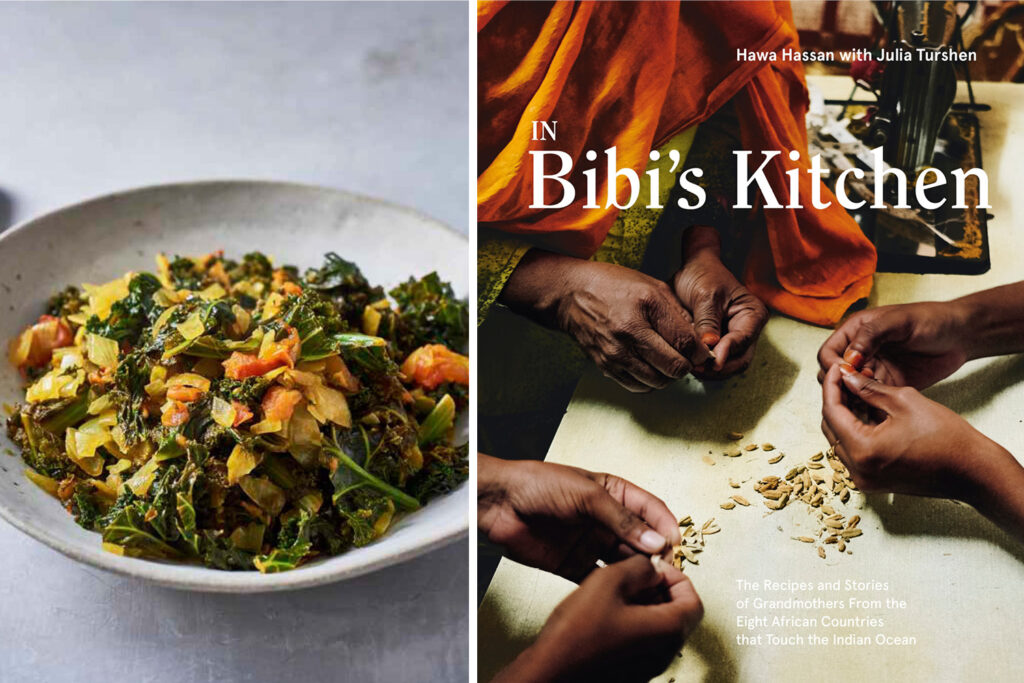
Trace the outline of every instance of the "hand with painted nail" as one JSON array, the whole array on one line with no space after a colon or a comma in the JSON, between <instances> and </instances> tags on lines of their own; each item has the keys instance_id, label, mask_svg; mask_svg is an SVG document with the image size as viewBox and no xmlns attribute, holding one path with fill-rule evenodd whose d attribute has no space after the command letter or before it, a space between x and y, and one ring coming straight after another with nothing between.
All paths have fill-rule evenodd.
<instances>
[{"instance_id":1,"label":"hand with painted nail","mask_svg":"<svg viewBox=\"0 0 1024 683\"><path fill-rule=\"evenodd\" d=\"M822 430L860 489L868 492L883 491L957 499L975 506L978 510L1020 537L1024 537L1024 469L1010 453L975 429L957 414L909 387L894 387L866 376L845 362L831 367L823 381L823 415ZM854 398L873 409L870 418L857 417L850 405Z\"/></svg>"},{"instance_id":2,"label":"hand with painted nail","mask_svg":"<svg viewBox=\"0 0 1024 683\"><path fill-rule=\"evenodd\" d=\"M972 331L967 325L968 316L960 302L926 302L911 304L887 306L856 313L848 318L826 341L818 353L820 383L831 367L844 361L889 385L923 389L951 375L970 358L970 342Z\"/></svg>"},{"instance_id":3,"label":"hand with painted nail","mask_svg":"<svg viewBox=\"0 0 1024 683\"><path fill-rule=\"evenodd\" d=\"M665 670L703 617L703 607L693 585L683 573L662 561L656 568L648 557L638 556L594 572L554 610L535 642L493 680L499 682L536 683L543 681L577 681L590 683L594 681L645 682Z\"/></svg>"},{"instance_id":4,"label":"hand with painted nail","mask_svg":"<svg viewBox=\"0 0 1024 683\"><path fill-rule=\"evenodd\" d=\"M715 358L702 366L694 368L693 374L702 379L720 379L745 371L751 362L757 340L768 318L767 307L743 286L721 261L719 235L714 229L702 226L688 228L683 238L684 266L672 279L674 293L693 317L695 332L701 340L712 349Z\"/></svg>"},{"instance_id":5,"label":"hand with painted nail","mask_svg":"<svg viewBox=\"0 0 1024 683\"><path fill-rule=\"evenodd\" d=\"M608 377L632 392L646 392L664 387L688 374L694 366L703 365L710 356L708 347L696 338L690 315L665 283L632 269L613 264L580 259L532 248L518 264L498 300L514 311L568 334Z\"/></svg>"},{"instance_id":6,"label":"hand with painted nail","mask_svg":"<svg viewBox=\"0 0 1024 683\"><path fill-rule=\"evenodd\" d=\"M506 555L515 561L555 573L578 583L595 568L597 559L610 563L641 553L645 555L666 554L680 541L677 520L662 501L650 493L619 477L551 463L528 461L507 461L480 454L478 458L478 527L490 540L503 547Z\"/></svg>"}]
</instances>

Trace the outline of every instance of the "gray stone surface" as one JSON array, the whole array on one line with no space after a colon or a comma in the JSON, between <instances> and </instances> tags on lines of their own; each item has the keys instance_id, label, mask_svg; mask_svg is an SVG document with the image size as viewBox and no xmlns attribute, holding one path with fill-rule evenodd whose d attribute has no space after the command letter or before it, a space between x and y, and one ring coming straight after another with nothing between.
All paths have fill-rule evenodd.
<instances>
[{"instance_id":1,"label":"gray stone surface","mask_svg":"<svg viewBox=\"0 0 1024 683\"><path fill-rule=\"evenodd\" d=\"M177 180L244 177L325 184L409 204L465 232L467 228L467 11L464 4L325 4L0 3L0 228L70 202L127 187ZM159 588L79 565L0 523L0 681L94 681L116 679L144 681L447 681L467 678L467 542L461 542L399 566L333 586L270 596L201 595Z\"/></svg>"}]
</instances>

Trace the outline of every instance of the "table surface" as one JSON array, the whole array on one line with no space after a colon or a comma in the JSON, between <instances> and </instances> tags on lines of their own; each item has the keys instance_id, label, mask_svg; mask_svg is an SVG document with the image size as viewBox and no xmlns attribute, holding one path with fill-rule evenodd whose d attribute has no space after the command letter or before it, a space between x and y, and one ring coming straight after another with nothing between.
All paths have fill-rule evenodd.
<instances>
[{"instance_id":1,"label":"table surface","mask_svg":"<svg viewBox=\"0 0 1024 683\"><path fill-rule=\"evenodd\" d=\"M468 22L464 4L119 3L99 4L0 3L0 196L0 229L61 205L126 187L203 178L259 178L322 184L381 197L419 209L465 233L467 229ZM0 522L0 680L94 681L114 677L143 681L377 680L388 681L445 681L465 678L468 664L468 546L465 540L393 568L332 586L276 595L248 596L191 594L155 587L77 564Z\"/></svg>"},{"instance_id":2,"label":"table surface","mask_svg":"<svg viewBox=\"0 0 1024 683\"><path fill-rule=\"evenodd\" d=\"M546 460L620 474L663 498L677 516L691 515L698 524L714 516L722 531L709 537L699 565L686 568L706 606L704 622L660 681L877 680L880 673L901 681L1012 681L1024 620L1024 549L966 506L950 502L899 496L855 494L844 508L847 515L861 514L864 535L850 542L850 554L839 555L831 545L823 562L812 547L790 539L816 531L816 524L801 503L769 515L751 485L766 474L781 474L828 445L820 431L820 394L815 353L830 331L774 316L765 329L751 371L716 388L691 381L648 395L630 395L592 371L581 380ZM1021 169L1022 85L977 84L978 98L994 107L981 115L984 164L990 181L992 269L982 276L879 274L870 304L942 299L1021 279L1019 255L1024 244L1024 228L1013 219L1024 214L1024 199L1018 189ZM571 583L504 559L482 603L479 620L480 680L487 680L531 641L555 605L573 589ZM1020 457L1024 455L1024 357L1007 357L972 363L928 392ZM793 594L769 591L764 581L841 582L838 591L824 585L810 594L846 602L845 608L756 610L741 600L783 600ZM738 618L777 615L804 617L864 617L884 620L882 627L807 628L774 624L747 630ZM810 645L806 636L813 635L911 636L917 645ZM737 458L722 457L728 431L745 432L743 444L771 442L787 457L774 466L760 450ZM812 78L828 97L846 97L848 78ZM749 498L754 506L726 511L718 506L735 492ZM787 638L803 635L805 644L766 645L768 633ZM737 634L762 635L762 645L737 645ZM844 585L846 580L887 583L886 589ZM882 606L851 606L849 598L882 600ZM760 583L756 590L736 583L741 579ZM906 602L906 608L888 606L887 598ZM739 492L729 486L730 478L742 484Z\"/></svg>"}]
</instances>

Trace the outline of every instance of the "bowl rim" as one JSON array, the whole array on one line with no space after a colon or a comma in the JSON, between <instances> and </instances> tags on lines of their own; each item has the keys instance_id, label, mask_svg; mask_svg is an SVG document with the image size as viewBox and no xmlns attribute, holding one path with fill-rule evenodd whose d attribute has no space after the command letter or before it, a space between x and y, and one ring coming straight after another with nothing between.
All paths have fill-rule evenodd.
<instances>
[{"instance_id":1,"label":"bowl rim","mask_svg":"<svg viewBox=\"0 0 1024 683\"><path fill-rule=\"evenodd\" d=\"M421 534L398 540L387 555L379 555L360 565L340 568L330 566L330 560L375 547L376 543L353 549L293 571L271 574L214 570L203 566L123 557L103 551L98 542L95 552L81 550L64 542L44 526L19 518L5 499L0 497L0 517L21 532L67 557L92 567L174 589L216 593L250 593L277 592L330 584L406 562L431 551L441 549L469 535L469 508L425 536ZM468 244L467 235L417 209L373 196L332 187L302 182L236 178L179 181L137 186L97 195L46 211L19 222L0 233L0 247L14 235L28 230L37 222L79 210L93 204L112 201L148 192L214 188L218 186L232 187L263 186L269 189L293 189L332 194L385 207L443 229ZM467 481L447 496L457 495L470 486Z\"/></svg>"}]
</instances>

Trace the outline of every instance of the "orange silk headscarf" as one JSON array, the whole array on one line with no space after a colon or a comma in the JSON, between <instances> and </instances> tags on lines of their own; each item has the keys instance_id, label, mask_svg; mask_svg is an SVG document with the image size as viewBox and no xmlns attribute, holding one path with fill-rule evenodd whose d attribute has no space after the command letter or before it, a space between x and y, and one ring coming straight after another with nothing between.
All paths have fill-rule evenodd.
<instances>
[{"instance_id":1,"label":"orange silk headscarf","mask_svg":"<svg viewBox=\"0 0 1024 683\"><path fill-rule=\"evenodd\" d=\"M617 209L585 209L585 168L598 168L598 203L603 205L607 181L603 150L616 146L618 166L643 174L650 152L681 131L704 120L732 98L739 118L743 147L753 151L751 173L762 162L761 150L782 150L765 171L779 202L788 203L786 170L799 168L801 204L810 206L805 117L808 101L801 65L791 61L738 61L737 48L764 51L799 48L788 2L511 2L503 1L478 4L478 219L485 227L526 236L536 245L583 258L593 255L615 221ZM835 324L853 302L868 295L876 262L875 249L825 186L821 188L822 201L833 201L830 209L763 209L767 234L756 235L743 279L750 290L780 312L817 324ZM561 210L529 209L533 195L531 150L564 150L577 162L566 179L576 188L576 201ZM557 142L533 140L533 121L558 121ZM597 163L581 163L589 149L601 154ZM616 188L621 203L629 197L624 178ZM553 186L546 202L553 203L560 194ZM802 153L795 163L787 155L794 148ZM735 166L735 158L721 161Z\"/></svg>"}]
</instances>

